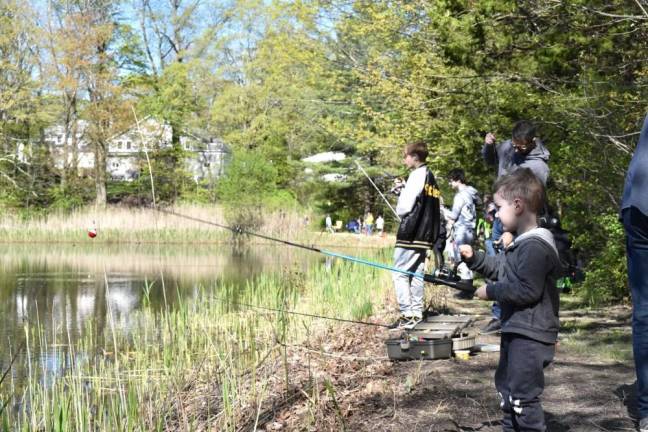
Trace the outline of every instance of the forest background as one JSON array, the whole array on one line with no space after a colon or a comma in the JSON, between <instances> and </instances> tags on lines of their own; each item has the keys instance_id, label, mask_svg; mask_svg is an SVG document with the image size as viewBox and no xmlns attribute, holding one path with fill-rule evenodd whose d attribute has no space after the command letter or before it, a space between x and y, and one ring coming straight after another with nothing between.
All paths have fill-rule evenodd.
<instances>
[{"instance_id":1,"label":"forest background","mask_svg":"<svg viewBox=\"0 0 648 432\"><path fill-rule=\"evenodd\" d=\"M495 177L495 169L484 164L480 152L485 132L494 131L500 140L508 138L513 123L520 119L534 120L551 153L548 195L587 266L587 278L581 289L591 303L617 302L626 298L624 234L617 217L624 175L648 108L648 6L644 0L613 1L399 0L391 1L163 0L2 0L0 7L0 202L3 212L29 217L86 206L150 199L149 167L142 163L140 178L132 183L111 181L105 167L108 138L134 124L133 108L140 117L151 116L172 126L173 146L151 152L157 198L164 203L211 202L230 207L305 208L343 220L368 212L381 213L394 225L387 208L352 162L359 159L381 190L388 190L395 175L404 175L401 158L403 143L425 139L432 149L430 166L441 180L452 167L464 167L470 183L487 193ZM197 128L225 141L234 153L224 178L196 183L184 169L180 133ZM81 173L73 159L61 169L56 167L44 142L44 129L58 123L71 136L81 120L88 122L88 138L98 162L93 173ZM325 151L341 151L352 157L306 171L302 157ZM326 183L319 176L332 173L345 174L345 181ZM17 158L19 146L30 155L25 161ZM453 197L446 183L442 182L446 201Z\"/></svg>"}]
</instances>

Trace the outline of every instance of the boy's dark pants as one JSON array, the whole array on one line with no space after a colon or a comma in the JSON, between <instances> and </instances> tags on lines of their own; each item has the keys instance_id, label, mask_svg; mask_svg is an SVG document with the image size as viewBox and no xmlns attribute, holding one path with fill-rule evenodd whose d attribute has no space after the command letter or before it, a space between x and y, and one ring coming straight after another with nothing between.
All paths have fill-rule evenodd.
<instances>
[{"instance_id":1,"label":"boy's dark pants","mask_svg":"<svg viewBox=\"0 0 648 432\"><path fill-rule=\"evenodd\" d=\"M553 359L555 351L555 345L536 341L521 335L504 332L501 336L500 359L495 376L495 384L502 400L500 405L504 413L502 425L505 432L533 431L544 432L546 429L543 410L539 398L544 389L544 369Z\"/></svg>"}]
</instances>

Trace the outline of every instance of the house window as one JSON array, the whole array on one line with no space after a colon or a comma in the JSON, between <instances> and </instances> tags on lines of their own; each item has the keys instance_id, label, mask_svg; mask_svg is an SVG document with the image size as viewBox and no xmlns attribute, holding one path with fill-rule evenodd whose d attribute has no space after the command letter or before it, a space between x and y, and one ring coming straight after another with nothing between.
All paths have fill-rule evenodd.
<instances>
[{"instance_id":1,"label":"house window","mask_svg":"<svg viewBox=\"0 0 648 432\"><path fill-rule=\"evenodd\" d=\"M210 162L204 162L203 165L205 168L209 168L210 166Z\"/></svg>"},{"instance_id":2,"label":"house window","mask_svg":"<svg viewBox=\"0 0 648 432\"><path fill-rule=\"evenodd\" d=\"M64 136L60 135L57 135L57 142L61 143L62 141L62 137Z\"/></svg>"},{"instance_id":3,"label":"house window","mask_svg":"<svg viewBox=\"0 0 648 432\"><path fill-rule=\"evenodd\" d=\"M117 141L116 148L118 149L122 149L122 141Z\"/></svg>"},{"instance_id":4,"label":"house window","mask_svg":"<svg viewBox=\"0 0 648 432\"><path fill-rule=\"evenodd\" d=\"M132 145L131 141L127 141L126 144L126 149L131 149L131 145Z\"/></svg>"},{"instance_id":5,"label":"house window","mask_svg":"<svg viewBox=\"0 0 648 432\"><path fill-rule=\"evenodd\" d=\"M112 165L111 163L112 168L118 168L119 166L119 162L112 162Z\"/></svg>"}]
</instances>

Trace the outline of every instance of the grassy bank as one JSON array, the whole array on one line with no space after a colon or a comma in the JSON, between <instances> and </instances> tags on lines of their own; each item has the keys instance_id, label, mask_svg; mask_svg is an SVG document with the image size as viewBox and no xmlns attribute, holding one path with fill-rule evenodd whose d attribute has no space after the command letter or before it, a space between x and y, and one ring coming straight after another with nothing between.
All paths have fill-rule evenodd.
<instances>
[{"instance_id":1,"label":"grassy bank","mask_svg":"<svg viewBox=\"0 0 648 432\"><path fill-rule=\"evenodd\" d=\"M9 212L4 213L0 218L0 237L3 242L78 242L109 243L215 243L231 241L233 237L231 232L225 229L197 221L163 213L147 208L132 208L117 206L109 206L104 209L98 210L93 207L88 207L66 212L55 212L45 215L23 216ZM377 236L370 237L343 233L333 235L323 232L316 221L305 222L306 214L295 211L286 212L269 212L264 214L262 225L257 231L265 235L312 244L357 247L382 247L393 242L392 237L381 238ZM170 209L179 214L224 225L232 225L224 217L222 209L215 205L181 205ZM98 236L92 240L88 238L88 229L93 227L97 228ZM252 243L263 243L268 241L256 238L248 238Z\"/></svg>"},{"instance_id":2,"label":"grassy bank","mask_svg":"<svg viewBox=\"0 0 648 432\"><path fill-rule=\"evenodd\" d=\"M215 295L202 294L194 301L157 314L145 307L137 313L138 326L123 334L115 329L110 310L106 331L97 336L91 331L80 343L72 344L66 340L53 340L52 335L37 324L26 324L24 356L28 359L38 358L30 369L24 387L17 384L10 373L2 385L2 398L5 404L0 424L7 430L226 430L253 429L263 413L279 399L288 398L296 392L309 393L308 385L291 374L286 347L301 343L336 326L334 322L244 306L253 305L352 319L368 319L390 296L389 273L347 263L337 263L328 269L319 268L307 274L291 271L275 276L263 276L241 291L222 285L214 288ZM58 379L42 379L52 356L51 349L55 349L62 365Z\"/></svg>"}]
</instances>

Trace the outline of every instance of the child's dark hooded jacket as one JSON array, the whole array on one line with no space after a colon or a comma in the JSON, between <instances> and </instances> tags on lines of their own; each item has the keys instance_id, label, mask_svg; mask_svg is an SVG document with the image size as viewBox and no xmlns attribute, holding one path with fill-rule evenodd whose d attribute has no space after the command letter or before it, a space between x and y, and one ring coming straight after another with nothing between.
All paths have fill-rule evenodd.
<instances>
[{"instance_id":1,"label":"child's dark hooded jacket","mask_svg":"<svg viewBox=\"0 0 648 432\"><path fill-rule=\"evenodd\" d=\"M487 256L481 251L475 253L472 260L467 261L470 268L482 274L487 278L495 281L488 284L486 290L489 298L498 301L502 308L502 333L512 333L519 334L544 343L556 343L559 326L559 295L556 285L556 279L561 267L556 247L551 232L543 228L535 228L517 237L501 255Z\"/></svg>"}]
</instances>

